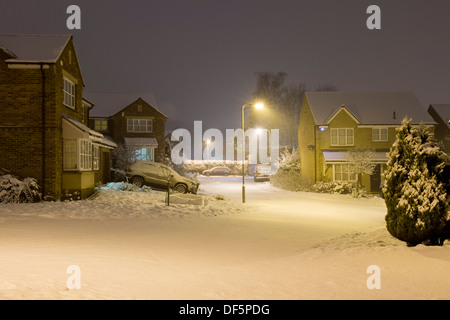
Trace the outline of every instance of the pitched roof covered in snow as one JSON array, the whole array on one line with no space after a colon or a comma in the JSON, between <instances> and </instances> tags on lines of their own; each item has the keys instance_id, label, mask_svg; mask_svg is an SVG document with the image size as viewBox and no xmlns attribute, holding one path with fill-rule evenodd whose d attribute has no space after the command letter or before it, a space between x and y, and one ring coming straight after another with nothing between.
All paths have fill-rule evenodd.
<instances>
[{"instance_id":1,"label":"pitched roof covered in snow","mask_svg":"<svg viewBox=\"0 0 450 320\"><path fill-rule=\"evenodd\" d=\"M429 113L431 109L434 109L435 114L437 114L440 118L440 119L450 130L450 104L432 104L429 108Z\"/></svg>"},{"instance_id":2,"label":"pitched roof covered in snow","mask_svg":"<svg viewBox=\"0 0 450 320\"><path fill-rule=\"evenodd\" d=\"M25 63L55 63L58 59L65 47L72 37L71 35L53 35L31 34L18 34L14 35L0 35L0 49L12 58L6 60L6 62Z\"/></svg>"},{"instance_id":3,"label":"pitched roof covered in snow","mask_svg":"<svg viewBox=\"0 0 450 320\"><path fill-rule=\"evenodd\" d=\"M399 125L405 116L411 117L413 123L418 124L422 122L425 124L435 124L435 122L424 107L412 92L407 91L391 92L351 92L335 91L333 92L306 92L305 96L308 101L316 125L325 125L340 111L344 108L360 125Z\"/></svg>"},{"instance_id":4,"label":"pitched roof covered in snow","mask_svg":"<svg viewBox=\"0 0 450 320\"><path fill-rule=\"evenodd\" d=\"M103 92L90 92L84 91L83 95L90 100L95 102L95 106L90 112L90 117L102 117L106 118L117 113L134 102L139 98L143 100L167 118L158 108L156 103L156 99L152 93L143 93L137 94L125 93Z\"/></svg>"}]
</instances>

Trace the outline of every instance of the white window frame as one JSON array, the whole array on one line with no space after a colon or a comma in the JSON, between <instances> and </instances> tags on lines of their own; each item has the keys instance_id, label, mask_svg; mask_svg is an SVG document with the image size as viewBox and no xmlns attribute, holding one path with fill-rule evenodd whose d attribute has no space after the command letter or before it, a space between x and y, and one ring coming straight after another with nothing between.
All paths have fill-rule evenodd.
<instances>
[{"instance_id":1,"label":"white window frame","mask_svg":"<svg viewBox=\"0 0 450 320\"><path fill-rule=\"evenodd\" d=\"M153 132L153 120L151 119L127 119L127 132L134 133L149 133Z\"/></svg>"},{"instance_id":2,"label":"white window frame","mask_svg":"<svg viewBox=\"0 0 450 320\"><path fill-rule=\"evenodd\" d=\"M64 171L92 171L93 162L92 154L93 156L93 151L92 144L91 140L87 139L65 139L64 144L64 152L63 150L64 158ZM68 156L74 156L75 152L67 153L67 144L70 140L70 142L76 141L76 166L68 166L69 162Z\"/></svg>"},{"instance_id":3,"label":"white window frame","mask_svg":"<svg viewBox=\"0 0 450 320\"><path fill-rule=\"evenodd\" d=\"M348 169L346 170L345 171L344 167L348 167L351 165L343 163L338 163L340 164L334 164L332 165L333 171L333 181L338 182L353 182L357 181L357 177L356 173L351 173L353 174L348 173ZM339 173L341 175L341 179L336 178ZM346 179L343 178L346 176Z\"/></svg>"},{"instance_id":4,"label":"white window frame","mask_svg":"<svg viewBox=\"0 0 450 320\"><path fill-rule=\"evenodd\" d=\"M354 146L354 129L352 128L332 128L330 131L330 145L333 146ZM334 133L335 133L336 140L335 142L333 141ZM343 131L345 135L340 135ZM351 141L349 141L349 137L351 137ZM343 143L341 143L341 140L343 140Z\"/></svg>"},{"instance_id":5,"label":"white window frame","mask_svg":"<svg viewBox=\"0 0 450 320\"><path fill-rule=\"evenodd\" d=\"M389 132L388 128L372 128L372 141L375 142L384 142L388 141L389 137ZM386 132L384 135L381 130L385 130ZM386 138L382 138L385 134Z\"/></svg>"},{"instance_id":6,"label":"white window frame","mask_svg":"<svg viewBox=\"0 0 450 320\"><path fill-rule=\"evenodd\" d=\"M67 107L75 110L76 108L76 94L75 96L76 90L76 84L72 81L65 77L63 77L63 104Z\"/></svg>"}]
</instances>

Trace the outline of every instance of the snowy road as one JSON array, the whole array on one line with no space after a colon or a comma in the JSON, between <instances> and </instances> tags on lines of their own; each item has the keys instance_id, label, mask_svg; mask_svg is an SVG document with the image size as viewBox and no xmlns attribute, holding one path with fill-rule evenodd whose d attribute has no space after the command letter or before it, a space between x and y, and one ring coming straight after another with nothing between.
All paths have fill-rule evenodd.
<instances>
[{"instance_id":1,"label":"snowy road","mask_svg":"<svg viewBox=\"0 0 450 320\"><path fill-rule=\"evenodd\" d=\"M389 236L384 227L385 206L380 198L356 199L346 196L283 191L265 183L246 182L246 204L241 204L241 177L218 178L201 176L201 192L206 198L203 206L175 203L168 207L164 205L164 193L104 192L95 200L58 203L44 203L29 205L0 205L0 299L7 299L409 299L450 299L450 246L408 248L402 243ZM381 290L368 290L366 268L375 264L381 268ZM79 266L81 273L81 289L68 290L66 269L71 265ZM225 202L211 197L219 194L225 196Z\"/></svg>"}]
</instances>

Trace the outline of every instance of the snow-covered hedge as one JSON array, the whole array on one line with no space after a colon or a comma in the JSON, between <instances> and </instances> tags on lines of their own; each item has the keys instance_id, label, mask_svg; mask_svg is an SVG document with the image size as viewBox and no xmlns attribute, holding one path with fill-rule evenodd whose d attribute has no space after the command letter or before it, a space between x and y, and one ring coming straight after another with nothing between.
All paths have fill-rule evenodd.
<instances>
[{"instance_id":1,"label":"snow-covered hedge","mask_svg":"<svg viewBox=\"0 0 450 320\"><path fill-rule=\"evenodd\" d=\"M25 178L24 180L20 180L12 175L8 174L0 175L0 203L28 203L37 202L41 200L41 194L36 179L32 178Z\"/></svg>"},{"instance_id":2,"label":"snow-covered hedge","mask_svg":"<svg viewBox=\"0 0 450 320\"><path fill-rule=\"evenodd\" d=\"M319 193L340 194L352 194L353 190L353 184L348 182L319 182L315 184L314 184L311 189L314 192Z\"/></svg>"}]
</instances>

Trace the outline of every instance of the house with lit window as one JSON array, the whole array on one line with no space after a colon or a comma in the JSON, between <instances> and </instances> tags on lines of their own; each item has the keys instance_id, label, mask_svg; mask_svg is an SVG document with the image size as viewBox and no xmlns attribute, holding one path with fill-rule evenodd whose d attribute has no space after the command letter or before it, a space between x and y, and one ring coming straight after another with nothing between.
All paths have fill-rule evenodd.
<instances>
[{"instance_id":1,"label":"house with lit window","mask_svg":"<svg viewBox=\"0 0 450 320\"><path fill-rule=\"evenodd\" d=\"M435 131L435 138L443 147L445 152L448 154L450 153L450 104L433 104L429 106L428 111L437 124Z\"/></svg>"},{"instance_id":2,"label":"house with lit window","mask_svg":"<svg viewBox=\"0 0 450 320\"><path fill-rule=\"evenodd\" d=\"M387 154L396 138L396 130L405 116L411 117L413 125L423 124L433 133L436 123L424 107L412 92L338 92L306 92L303 99L298 131L298 141L301 166L301 173L303 181L308 184L313 184L320 181L327 182L337 181L342 182L354 181L358 179L355 174L350 174L348 169L349 163L347 153L349 149L369 149L373 150L371 161L376 165L372 175L362 175L360 182L368 192L379 192L382 184L382 176L387 164Z\"/></svg>"},{"instance_id":3,"label":"house with lit window","mask_svg":"<svg viewBox=\"0 0 450 320\"><path fill-rule=\"evenodd\" d=\"M114 112L111 116L90 115L90 128L103 134L109 137L119 145L123 145L128 152L130 162L141 161L152 161L159 162L163 161L165 153L165 124L168 118L160 111L155 106L153 95L149 94L147 99L134 97L130 102L131 96L126 94L96 94L95 96ZM124 101L128 101L125 105ZM121 101L122 104L117 104ZM109 100L111 102L105 103Z\"/></svg>"},{"instance_id":4,"label":"house with lit window","mask_svg":"<svg viewBox=\"0 0 450 320\"><path fill-rule=\"evenodd\" d=\"M70 194L72 198L85 198L92 194L96 184L109 180L110 162L110 151L117 146L100 133L88 128L88 115L94 104L83 97L84 82L72 35L0 35L0 167L21 178L30 177L37 179L44 197L52 199L61 199Z\"/></svg>"}]
</instances>

